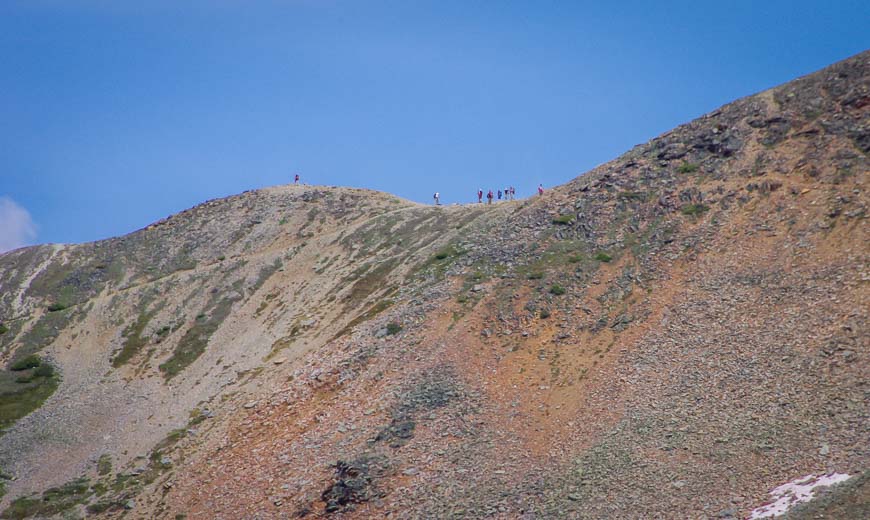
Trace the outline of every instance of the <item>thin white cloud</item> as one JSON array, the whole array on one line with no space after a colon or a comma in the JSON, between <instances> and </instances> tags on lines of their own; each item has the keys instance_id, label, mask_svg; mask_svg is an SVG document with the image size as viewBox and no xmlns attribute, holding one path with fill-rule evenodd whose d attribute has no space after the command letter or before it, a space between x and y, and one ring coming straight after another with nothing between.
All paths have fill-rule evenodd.
<instances>
[{"instance_id":1,"label":"thin white cloud","mask_svg":"<svg viewBox=\"0 0 870 520\"><path fill-rule=\"evenodd\" d=\"M1 253L27 245L33 242L37 234L37 228L28 211L10 198L5 196L0 196L0 253Z\"/></svg>"}]
</instances>

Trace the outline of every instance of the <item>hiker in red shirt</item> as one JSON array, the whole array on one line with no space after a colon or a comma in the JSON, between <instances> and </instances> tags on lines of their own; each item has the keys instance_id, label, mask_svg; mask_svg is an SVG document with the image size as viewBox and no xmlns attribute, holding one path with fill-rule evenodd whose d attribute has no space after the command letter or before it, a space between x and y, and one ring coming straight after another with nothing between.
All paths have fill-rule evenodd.
<instances>
[{"instance_id":1,"label":"hiker in red shirt","mask_svg":"<svg viewBox=\"0 0 870 520\"><path fill-rule=\"evenodd\" d=\"M538 189L538 193L539 195L543 195L544 191L542 184L539 184Z\"/></svg>"},{"instance_id":2,"label":"hiker in red shirt","mask_svg":"<svg viewBox=\"0 0 870 520\"><path fill-rule=\"evenodd\" d=\"M482 203L483 193L483 192L480 188L477 193L478 199L478 203Z\"/></svg>"},{"instance_id":3,"label":"hiker in red shirt","mask_svg":"<svg viewBox=\"0 0 870 520\"><path fill-rule=\"evenodd\" d=\"M489 190L487 195L488 203L489 204L491 204L493 199L493 194L492 190Z\"/></svg>"}]
</instances>

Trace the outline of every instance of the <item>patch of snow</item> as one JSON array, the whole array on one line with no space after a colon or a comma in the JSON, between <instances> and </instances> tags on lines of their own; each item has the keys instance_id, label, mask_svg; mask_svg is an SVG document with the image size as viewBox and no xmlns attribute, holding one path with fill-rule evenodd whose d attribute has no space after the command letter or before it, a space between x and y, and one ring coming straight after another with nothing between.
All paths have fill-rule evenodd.
<instances>
[{"instance_id":1,"label":"patch of snow","mask_svg":"<svg viewBox=\"0 0 870 520\"><path fill-rule=\"evenodd\" d=\"M849 479L850 475L835 473L820 476L808 475L777 487L770 493L773 502L754 509L751 513L749 520L755 520L776 517L782 515L795 505L812 500L815 495L815 488L839 483Z\"/></svg>"}]
</instances>

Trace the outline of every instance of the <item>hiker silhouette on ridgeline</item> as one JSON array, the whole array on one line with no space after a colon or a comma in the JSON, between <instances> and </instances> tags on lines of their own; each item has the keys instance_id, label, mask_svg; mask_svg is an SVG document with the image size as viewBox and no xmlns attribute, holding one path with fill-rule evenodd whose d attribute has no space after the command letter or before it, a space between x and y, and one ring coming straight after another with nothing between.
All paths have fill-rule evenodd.
<instances>
[{"instance_id":1,"label":"hiker silhouette on ridgeline","mask_svg":"<svg viewBox=\"0 0 870 520\"><path fill-rule=\"evenodd\" d=\"M509 187L510 195L510 200L514 200L515 196L515 188L512 186Z\"/></svg>"},{"instance_id":2,"label":"hiker silhouette on ridgeline","mask_svg":"<svg viewBox=\"0 0 870 520\"><path fill-rule=\"evenodd\" d=\"M497 192L497 196L498 200L502 200L502 191L500 188Z\"/></svg>"},{"instance_id":3,"label":"hiker silhouette on ridgeline","mask_svg":"<svg viewBox=\"0 0 870 520\"><path fill-rule=\"evenodd\" d=\"M491 189L490 189L487 194L488 204L492 204L493 197L493 193Z\"/></svg>"},{"instance_id":4,"label":"hiker silhouette on ridgeline","mask_svg":"<svg viewBox=\"0 0 870 520\"><path fill-rule=\"evenodd\" d=\"M538 193L539 195L543 195L544 191L542 184L539 184L538 189Z\"/></svg>"},{"instance_id":5,"label":"hiker silhouette on ridgeline","mask_svg":"<svg viewBox=\"0 0 870 520\"><path fill-rule=\"evenodd\" d=\"M478 199L478 203L482 203L483 193L482 189L478 189L477 194Z\"/></svg>"},{"instance_id":6,"label":"hiker silhouette on ridgeline","mask_svg":"<svg viewBox=\"0 0 870 520\"><path fill-rule=\"evenodd\" d=\"M297 172L297 174L295 174L294 183L298 185L300 180L300 176Z\"/></svg>"},{"instance_id":7,"label":"hiker silhouette on ridgeline","mask_svg":"<svg viewBox=\"0 0 870 520\"><path fill-rule=\"evenodd\" d=\"M435 192L433 196L435 205L440 205L440 196L439 192Z\"/></svg>"}]
</instances>

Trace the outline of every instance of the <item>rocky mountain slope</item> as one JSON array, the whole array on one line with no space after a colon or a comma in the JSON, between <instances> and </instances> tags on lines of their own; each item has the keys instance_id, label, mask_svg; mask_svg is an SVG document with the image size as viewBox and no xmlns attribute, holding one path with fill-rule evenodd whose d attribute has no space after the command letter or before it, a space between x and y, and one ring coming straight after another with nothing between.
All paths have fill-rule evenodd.
<instances>
[{"instance_id":1,"label":"rocky mountain slope","mask_svg":"<svg viewBox=\"0 0 870 520\"><path fill-rule=\"evenodd\" d=\"M533 200L436 208L361 189L279 186L206 203L126 236L92 244L32 247L0 255L0 422L0 468L6 478L2 517L89 516L144 518L674 518L740 518L769 501L768 491L806 475L845 474L852 477L792 517L866 518L870 453L870 361L867 332L868 292L867 180L870 143L870 51L806 77L725 106Z\"/></svg>"}]
</instances>

